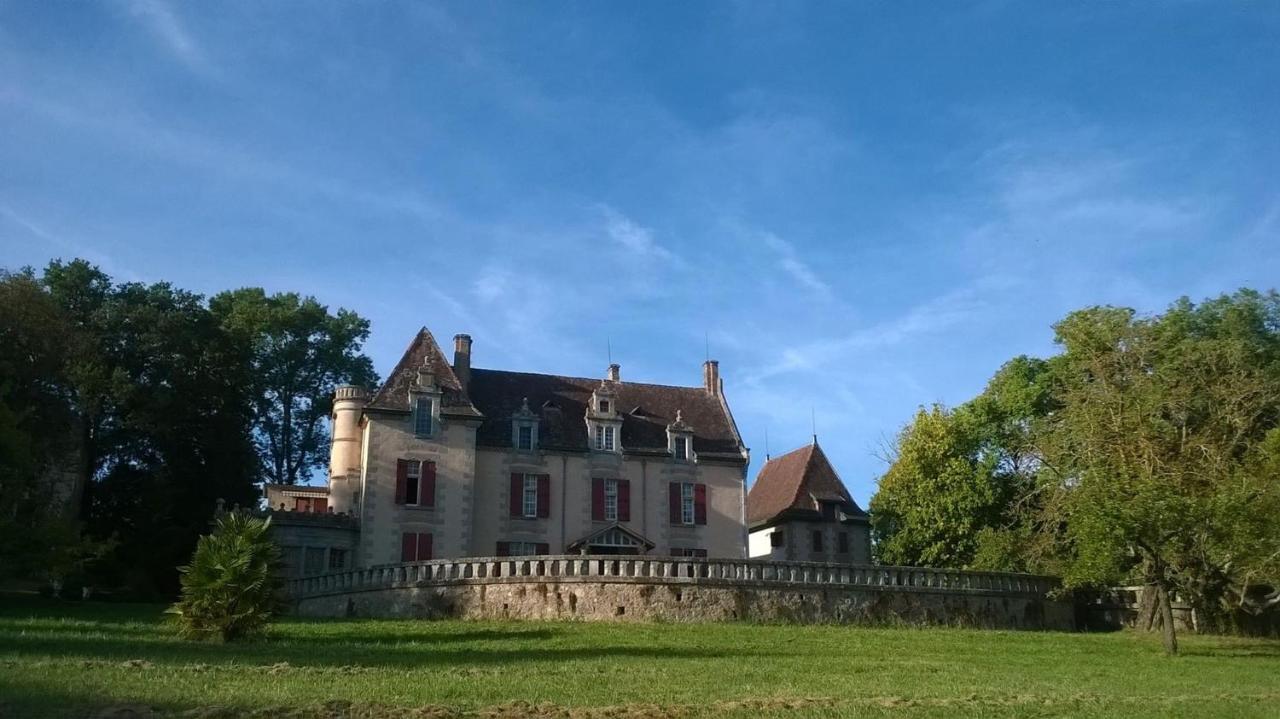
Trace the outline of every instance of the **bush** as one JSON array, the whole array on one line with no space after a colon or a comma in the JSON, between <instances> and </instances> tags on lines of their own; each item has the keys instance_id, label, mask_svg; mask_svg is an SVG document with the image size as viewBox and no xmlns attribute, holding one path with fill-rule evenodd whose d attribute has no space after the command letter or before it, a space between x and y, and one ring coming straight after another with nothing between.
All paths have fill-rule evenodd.
<instances>
[{"instance_id":1,"label":"bush","mask_svg":"<svg viewBox=\"0 0 1280 719\"><path fill-rule=\"evenodd\" d=\"M228 641L251 637L262 632L280 607L279 593L280 585L276 572L279 562L279 551L268 535L270 520L251 517L234 511L222 516L216 521L214 533L199 538L190 566L180 567L182 597L168 612L175 615L181 635L190 639Z\"/></svg>"}]
</instances>

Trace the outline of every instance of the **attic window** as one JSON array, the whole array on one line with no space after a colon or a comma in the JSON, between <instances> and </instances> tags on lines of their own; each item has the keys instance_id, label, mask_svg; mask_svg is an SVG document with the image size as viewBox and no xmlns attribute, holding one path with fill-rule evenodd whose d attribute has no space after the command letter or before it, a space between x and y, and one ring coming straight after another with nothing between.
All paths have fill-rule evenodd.
<instances>
[{"instance_id":1,"label":"attic window","mask_svg":"<svg viewBox=\"0 0 1280 719\"><path fill-rule=\"evenodd\" d=\"M610 410L610 404L608 400L599 400L598 406L599 412L604 413L608 413Z\"/></svg>"},{"instance_id":2,"label":"attic window","mask_svg":"<svg viewBox=\"0 0 1280 719\"><path fill-rule=\"evenodd\" d=\"M517 449L529 451L533 449L533 425L525 424L519 426L517 430Z\"/></svg>"},{"instance_id":3,"label":"attic window","mask_svg":"<svg viewBox=\"0 0 1280 719\"><path fill-rule=\"evenodd\" d=\"M430 436L432 432L432 400L427 397L418 397L415 402L414 409L414 433L419 436Z\"/></svg>"},{"instance_id":4,"label":"attic window","mask_svg":"<svg viewBox=\"0 0 1280 719\"><path fill-rule=\"evenodd\" d=\"M683 436L678 436L673 438L673 457L678 461L684 461L688 459L688 438Z\"/></svg>"},{"instance_id":5,"label":"attic window","mask_svg":"<svg viewBox=\"0 0 1280 719\"><path fill-rule=\"evenodd\" d=\"M605 451L614 451L615 445L614 426L596 425L595 430L595 449Z\"/></svg>"}]
</instances>

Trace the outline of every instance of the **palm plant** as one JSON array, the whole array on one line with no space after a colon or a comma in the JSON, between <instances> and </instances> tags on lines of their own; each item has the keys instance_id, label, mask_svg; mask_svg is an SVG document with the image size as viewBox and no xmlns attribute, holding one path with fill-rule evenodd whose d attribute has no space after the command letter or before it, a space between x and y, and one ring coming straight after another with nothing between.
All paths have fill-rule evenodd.
<instances>
[{"instance_id":1,"label":"palm plant","mask_svg":"<svg viewBox=\"0 0 1280 719\"><path fill-rule=\"evenodd\" d=\"M231 512L218 517L213 533L200 537L190 565L180 568L182 592L181 599L168 610L176 617L180 634L186 638L210 641L233 641L261 633L280 607L279 590L281 586L276 574L279 563L279 551L268 535L270 520L252 517L240 512Z\"/></svg>"}]
</instances>

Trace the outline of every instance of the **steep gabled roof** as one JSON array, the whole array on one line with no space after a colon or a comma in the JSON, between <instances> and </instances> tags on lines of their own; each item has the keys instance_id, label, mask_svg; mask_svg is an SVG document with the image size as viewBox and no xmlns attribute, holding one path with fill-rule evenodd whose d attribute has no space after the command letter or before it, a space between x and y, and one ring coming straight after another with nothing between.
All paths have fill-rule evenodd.
<instances>
[{"instance_id":1,"label":"steep gabled roof","mask_svg":"<svg viewBox=\"0 0 1280 719\"><path fill-rule=\"evenodd\" d=\"M529 410L539 415L539 446L549 449L584 451L589 448L585 416L592 394L602 383L597 379L473 368L468 392L471 400L486 419L478 430L477 445L493 447L511 447L511 419L527 397ZM718 397L699 387L685 387L620 381L610 383L622 422L620 440L623 451L666 453L668 448L666 427L674 421L678 410L693 432L693 450L699 457L743 461L743 451L734 428Z\"/></svg>"},{"instance_id":2,"label":"steep gabled roof","mask_svg":"<svg viewBox=\"0 0 1280 719\"><path fill-rule=\"evenodd\" d=\"M423 326L419 331L387 379L370 400L366 407L377 410L410 411L409 393L420 369L425 365L434 375L435 381L442 391L442 411L449 413L475 414L475 408L463 393L461 383L429 330Z\"/></svg>"},{"instance_id":3,"label":"steep gabled roof","mask_svg":"<svg viewBox=\"0 0 1280 719\"><path fill-rule=\"evenodd\" d=\"M821 513L820 501L838 502L847 516L866 516L848 492L835 470L816 442L769 460L761 470L748 493L746 512L748 526L768 524L786 512L800 518L819 518Z\"/></svg>"}]
</instances>

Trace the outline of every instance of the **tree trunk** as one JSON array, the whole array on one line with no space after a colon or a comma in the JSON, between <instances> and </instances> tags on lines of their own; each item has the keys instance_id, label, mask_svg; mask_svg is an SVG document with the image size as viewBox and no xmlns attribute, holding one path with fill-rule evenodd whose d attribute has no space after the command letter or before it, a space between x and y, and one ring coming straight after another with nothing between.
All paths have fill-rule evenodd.
<instances>
[{"instance_id":1,"label":"tree trunk","mask_svg":"<svg viewBox=\"0 0 1280 719\"><path fill-rule=\"evenodd\" d=\"M1174 624L1174 619L1170 594L1167 586L1162 583L1158 585L1159 599L1159 609L1162 627L1162 636L1164 648L1167 655L1173 656L1178 654L1178 647Z\"/></svg>"},{"instance_id":2,"label":"tree trunk","mask_svg":"<svg viewBox=\"0 0 1280 719\"><path fill-rule=\"evenodd\" d=\"M1147 584L1139 596L1138 616L1135 628L1144 632L1150 632L1154 630L1159 617L1158 612L1158 590L1155 584Z\"/></svg>"}]
</instances>

